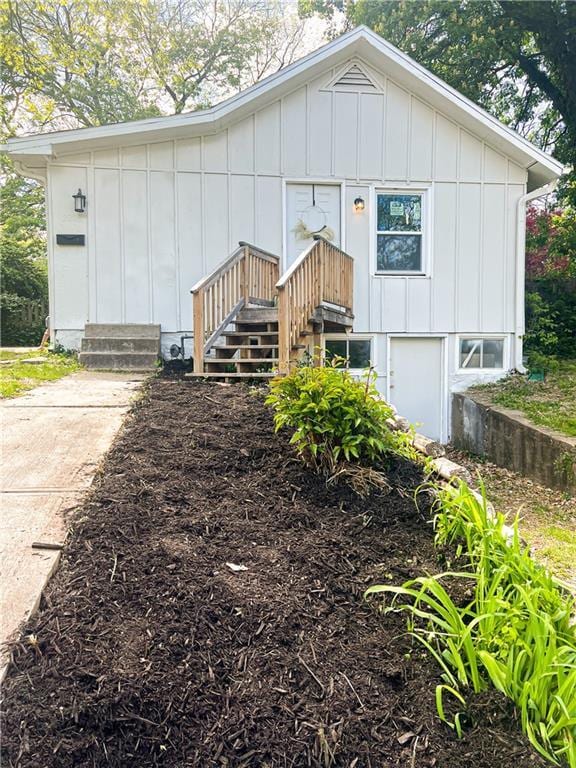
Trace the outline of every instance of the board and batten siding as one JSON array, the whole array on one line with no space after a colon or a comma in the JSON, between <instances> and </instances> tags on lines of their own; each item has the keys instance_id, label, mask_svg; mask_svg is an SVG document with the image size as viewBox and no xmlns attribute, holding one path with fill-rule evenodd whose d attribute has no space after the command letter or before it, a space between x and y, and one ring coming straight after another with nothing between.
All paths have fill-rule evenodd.
<instances>
[{"instance_id":1,"label":"board and batten siding","mask_svg":"<svg viewBox=\"0 0 576 768\"><path fill-rule=\"evenodd\" d=\"M164 333L192 330L190 287L234 250L239 240L247 240L280 255L283 247L284 180L336 181L344 184L344 247L355 259L355 330L378 332L510 332L514 331L515 237L516 202L525 191L526 171L386 77L364 65L379 88L379 92L343 92L326 87L337 73L332 70L218 133L144 145L122 147L60 157L49 165L52 287L54 328L83 328L84 321L161 323ZM431 213L425 235L431 256L427 277L375 276L375 195L378 188L425 188ZM80 232L88 235L85 250L55 246L55 232ZM73 214L71 195L79 186L88 191L87 215ZM353 212L353 201L360 193L368 203L363 214Z\"/></svg>"}]
</instances>

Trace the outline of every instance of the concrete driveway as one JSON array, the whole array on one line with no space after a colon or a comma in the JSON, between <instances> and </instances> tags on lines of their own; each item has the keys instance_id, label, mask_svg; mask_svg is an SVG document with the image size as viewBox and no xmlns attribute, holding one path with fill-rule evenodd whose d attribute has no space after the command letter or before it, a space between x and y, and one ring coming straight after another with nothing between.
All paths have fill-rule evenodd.
<instances>
[{"instance_id":1,"label":"concrete driveway","mask_svg":"<svg viewBox=\"0 0 576 768\"><path fill-rule=\"evenodd\" d=\"M60 553L58 547L65 539L68 517L89 487L101 459L110 446L121 425L130 403L146 375L134 373L80 372L40 387L21 397L3 401L0 410L2 465L0 472L0 644L14 638L18 628L37 607L44 586L57 565ZM5 673L6 655L0 659L0 680Z\"/></svg>"}]
</instances>

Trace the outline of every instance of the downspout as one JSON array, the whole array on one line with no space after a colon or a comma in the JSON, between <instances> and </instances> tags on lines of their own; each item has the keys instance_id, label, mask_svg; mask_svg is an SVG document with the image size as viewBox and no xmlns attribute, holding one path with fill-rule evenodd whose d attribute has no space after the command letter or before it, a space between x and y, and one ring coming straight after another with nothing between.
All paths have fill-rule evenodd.
<instances>
[{"instance_id":1,"label":"downspout","mask_svg":"<svg viewBox=\"0 0 576 768\"><path fill-rule=\"evenodd\" d=\"M558 178L551 182L524 195L518 200L517 208L516 259L516 290L515 294L516 306L515 333L515 349L514 368L521 373L525 373L526 369L523 364L523 338L525 331L525 253L526 231L526 205L533 200L555 191L558 183Z\"/></svg>"}]
</instances>

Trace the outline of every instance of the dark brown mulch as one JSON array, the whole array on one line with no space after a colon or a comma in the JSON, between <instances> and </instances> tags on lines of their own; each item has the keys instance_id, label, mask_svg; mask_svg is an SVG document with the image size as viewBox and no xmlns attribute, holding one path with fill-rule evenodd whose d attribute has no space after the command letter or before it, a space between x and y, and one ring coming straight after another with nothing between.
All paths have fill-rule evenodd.
<instances>
[{"instance_id":1,"label":"dark brown mulch","mask_svg":"<svg viewBox=\"0 0 576 768\"><path fill-rule=\"evenodd\" d=\"M405 617L381 614L362 599L366 586L378 582L399 583L411 576L438 569L429 526L410 496L420 479L413 467L401 462L389 466L387 474L398 490L361 500L345 487L331 488L295 461L286 435L275 435L261 395L244 388L162 379L154 381L110 453L90 500L79 510L60 567L47 592L42 607L13 651L14 663L4 686L3 766L82 768L86 766L247 767L268 766L452 768L544 765L524 742L507 704L492 693L471 700L469 727L462 741L437 719L433 695L438 676L435 666L405 637ZM226 563L244 566L247 570L233 571Z\"/></svg>"}]
</instances>

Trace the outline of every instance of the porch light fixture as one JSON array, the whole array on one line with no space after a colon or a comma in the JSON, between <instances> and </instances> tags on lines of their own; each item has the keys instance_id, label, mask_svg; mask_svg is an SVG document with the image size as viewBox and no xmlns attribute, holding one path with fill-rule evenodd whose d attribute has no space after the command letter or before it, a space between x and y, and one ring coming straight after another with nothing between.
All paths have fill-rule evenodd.
<instances>
[{"instance_id":1,"label":"porch light fixture","mask_svg":"<svg viewBox=\"0 0 576 768\"><path fill-rule=\"evenodd\" d=\"M74 209L76 213L84 213L86 208L86 196L83 194L81 189L79 188L77 193L72 196L74 200Z\"/></svg>"},{"instance_id":2,"label":"porch light fixture","mask_svg":"<svg viewBox=\"0 0 576 768\"><path fill-rule=\"evenodd\" d=\"M354 210L358 213L364 211L365 207L365 202L363 198L359 196L359 197L355 198L354 203Z\"/></svg>"}]
</instances>

